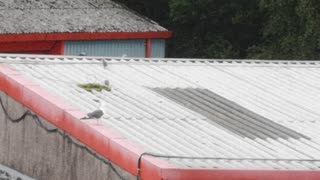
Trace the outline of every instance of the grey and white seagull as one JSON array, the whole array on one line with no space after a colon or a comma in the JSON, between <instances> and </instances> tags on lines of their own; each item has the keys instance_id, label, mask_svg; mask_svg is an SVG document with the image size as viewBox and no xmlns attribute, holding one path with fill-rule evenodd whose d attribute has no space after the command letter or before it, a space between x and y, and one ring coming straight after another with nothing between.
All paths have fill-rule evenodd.
<instances>
[{"instance_id":1,"label":"grey and white seagull","mask_svg":"<svg viewBox=\"0 0 320 180\"><path fill-rule=\"evenodd\" d=\"M99 119L104 115L103 104L104 104L103 101L102 101L95 99L93 100L99 103L99 107L98 109L93 111L93 112L88 113L86 117L80 118L81 120L88 119L97 119L97 124L99 124Z\"/></svg>"}]
</instances>

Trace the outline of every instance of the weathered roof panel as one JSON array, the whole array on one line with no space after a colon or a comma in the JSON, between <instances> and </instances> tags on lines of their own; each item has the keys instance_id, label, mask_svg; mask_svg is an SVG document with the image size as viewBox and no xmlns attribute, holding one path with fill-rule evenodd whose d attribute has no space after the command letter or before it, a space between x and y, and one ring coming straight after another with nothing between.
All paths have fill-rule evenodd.
<instances>
[{"instance_id":1,"label":"weathered roof panel","mask_svg":"<svg viewBox=\"0 0 320 180\"><path fill-rule=\"evenodd\" d=\"M8 63L10 67L24 74L38 83L43 87L60 96L86 112L90 112L96 109L98 105L91 99L101 99L107 104L104 108L106 113L103 118L104 125L115 129L134 142L141 145L149 152L166 155L198 157L202 159L168 158L169 162L185 168L242 169L259 169L320 170L320 164L320 116L318 112L320 99L319 93L320 85L317 81L320 75L319 70L320 66L319 62L293 62L279 61L275 62L253 61L234 61L171 59L130 59L104 58L108 63L107 69L103 67L101 58L69 57L17 57L3 56L0 61ZM78 87L79 83L104 83L105 79L111 83L111 91L96 91L88 92ZM208 156L214 159L203 159Z\"/></svg>"},{"instance_id":2,"label":"weathered roof panel","mask_svg":"<svg viewBox=\"0 0 320 180\"><path fill-rule=\"evenodd\" d=\"M29 1L0 0L0 34L13 34L36 33L67 33L72 32L76 33L85 32L151 32L168 31L155 22L132 11L125 7L110 0L58 0L53 1L51 0L27 0Z\"/></svg>"}]
</instances>

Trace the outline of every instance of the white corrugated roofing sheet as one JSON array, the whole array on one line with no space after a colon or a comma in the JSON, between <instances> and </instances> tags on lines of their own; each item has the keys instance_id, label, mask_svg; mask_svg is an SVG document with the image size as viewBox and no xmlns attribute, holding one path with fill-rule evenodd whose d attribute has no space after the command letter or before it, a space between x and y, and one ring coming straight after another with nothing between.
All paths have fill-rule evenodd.
<instances>
[{"instance_id":1,"label":"white corrugated roofing sheet","mask_svg":"<svg viewBox=\"0 0 320 180\"><path fill-rule=\"evenodd\" d=\"M316 170L320 169L320 104L320 64L316 62L304 62L230 61L204 60L154 59L150 60L140 59L106 59L108 66L104 69L101 59L86 58L36 57L24 57L2 56L0 61L8 63L10 67L24 74L52 92L60 96L86 112L90 112L97 109L97 105L92 99L101 99L105 102L104 110L103 125L112 127L134 142L141 145L149 152L166 155L197 157L214 157L218 159L181 159L167 158L168 161L184 168L249 169L307 169ZM104 83L105 79L110 82L112 91L88 92L77 86L82 83Z\"/></svg>"}]
</instances>

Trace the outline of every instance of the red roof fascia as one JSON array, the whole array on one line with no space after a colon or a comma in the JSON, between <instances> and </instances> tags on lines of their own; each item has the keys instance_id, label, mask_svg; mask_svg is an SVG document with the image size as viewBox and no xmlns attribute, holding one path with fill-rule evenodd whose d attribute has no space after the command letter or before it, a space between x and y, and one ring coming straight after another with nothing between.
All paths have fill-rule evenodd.
<instances>
[{"instance_id":1,"label":"red roof fascia","mask_svg":"<svg viewBox=\"0 0 320 180\"><path fill-rule=\"evenodd\" d=\"M0 37L0 42L5 42L38 41L52 41L75 40L100 40L133 39L166 39L171 37L172 36L172 32L168 31L164 31L162 32L118 32L96 33L50 33L44 34L40 33L30 34L1 34Z\"/></svg>"},{"instance_id":2,"label":"red roof fascia","mask_svg":"<svg viewBox=\"0 0 320 180\"><path fill-rule=\"evenodd\" d=\"M18 72L14 71L2 64L0 67L0 90L4 92L14 99L57 127L63 130L74 138L78 140L104 157L108 159L128 172L136 176L138 167L137 163L140 155L144 152L143 148L131 143L130 141L112 129L102 126L98 126L95 121L87 121L85 122L78 120L86 114L70 105L58 97L53 96L51 93L43 89L38 85L26 79ZM150 157L144 156L141 162L141 176L142 180L150 180L148 179L158 180L236 180L240 179L245 180L256 180L260 179L277 180L305 179L312 180L320 180L320 171L315 171L263 170L226 170L204 169L180 169L164 161Z\"/></svg>"}]
</instances>

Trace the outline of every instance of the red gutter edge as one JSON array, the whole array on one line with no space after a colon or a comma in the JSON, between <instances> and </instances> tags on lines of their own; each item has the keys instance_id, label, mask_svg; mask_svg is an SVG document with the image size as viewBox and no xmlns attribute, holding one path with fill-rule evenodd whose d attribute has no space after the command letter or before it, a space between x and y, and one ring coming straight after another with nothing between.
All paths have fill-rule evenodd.
<instances>
[{"instance_id":1,"label":"red gutter edge","mask_svg":"<svg viewBox=\"0 0 320 180\"><path fill-rule=\"evenodd\" d=\"M150 58L151 56L151 47L152 49L151 45L152 47L151 43L151 39L146 39L146 58Z\"/></svg>"},{"instance_id":2,"label":"red gutter edge","mask_svg":"<svg viewBox=\"0 0 320 180\"><path fill-rule=\"evenodd\" d=\"M28 34L1 34L0 37L0 42L11 42L32 41L55 41L78 40L108 40L135 39L166 39L171 37L173 32L169 31L164 31L162 32L117 32L95 33L50 33L44 34L40 33Z\"/></svg>"},{"instance_id":3,"label":"red gutter edge","mask_svg":"<svg viewBox=\"0 0 320 180\"><path fill-rule=\"evenodd\" d=\"M54 96L49 92L33 82L26 79L18 72L14 71L2 64L0 67L0 90L46 120L67 133L101 155L131 174L137 177L138 161L139 157L144 151L144 149L132 143L117 132L112 129L105 126L98 126L95 121L81 121L78 119L86 114L61 99L61 98ZM237 179L250 180L266 179L271 180L288 180L297 179L320 180L320 171L309 171L253 170L233 170L195 169L182 169L174 166L165 161L146 156L143 156L141 163L141 180L206 180L233 180Z\"/></svg>"}]
</instances>

